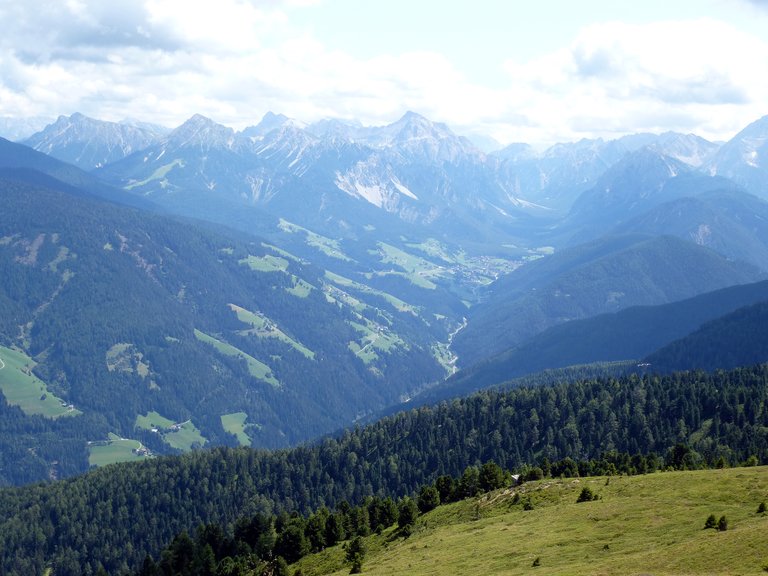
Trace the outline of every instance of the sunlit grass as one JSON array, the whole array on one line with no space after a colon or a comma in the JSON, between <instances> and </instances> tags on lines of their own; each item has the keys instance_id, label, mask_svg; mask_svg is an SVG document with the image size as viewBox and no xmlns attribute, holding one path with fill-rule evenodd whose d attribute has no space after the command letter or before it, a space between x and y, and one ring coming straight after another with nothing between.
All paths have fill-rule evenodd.
<instances>
[{"instance_id":1,"label":"sunlit grass","mask_svg":"<svg viewBox=\"0 0 768 576\"><path fill-rule=\"evenodd\" d=\"M614 575L637 574L672 575L761 574L768 561L768 516L755 513L760 502L768 499L768 467L687 472L661 472L642 476L553 480L528 483L519 488L445 506L419 518L413 534L409 539L385 537L383 544L373 539L363 566L364 575L432 575L455 574L475 575L504 574ZM304 576L349 574L349 565L344 563L337 546L321 554L303 559L299 566ZM728 517L730 527L724 532L702 529L708 514ZM590 486L601 498L594 502L575 503L583 486ZM530 499L534 509L525 511L522 503ZM538 557L540 566L532 567Z\"/></svg>"},{"instance_id":2,"label":"sunlit grass","mask_svg":"<svg viewBox=\"0 0 768 576\"><path fill-rule=\"evenodd\" d=\"M46 384L32 373L35 363L30 357L19 351L0 346L0 387L8 403L19 406L25 414L34 415L39 415L49 418L81 415L80 411L71 407L50 392Z\"/></svg>"}]
</instances>

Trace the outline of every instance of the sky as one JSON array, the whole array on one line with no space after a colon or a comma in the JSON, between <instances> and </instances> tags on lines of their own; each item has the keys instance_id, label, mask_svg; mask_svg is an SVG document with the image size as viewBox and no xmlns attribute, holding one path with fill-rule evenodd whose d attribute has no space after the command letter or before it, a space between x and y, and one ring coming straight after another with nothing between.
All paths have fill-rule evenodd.
<instances>
[{"instance_id":1,"label":"sky","mask_svg":"<svg viewBox=\"0 0 768 576\"><path fill-rule=\"evenodd\" d=\"M77 112L103 120L135 119L175 128L197 112L237 130L256 124L268 110L308 123L331 117L380 126L395 121L408 111L417 112L462 134L494 137L499 143L524 142L541 145L587 138L615 138L628 133L674 131L697 134L711 140L727 140L751 122L768 114L768 0L536 0L386 0L0 0L0 118L56 117Z\"/></svg>"}]
</instances>

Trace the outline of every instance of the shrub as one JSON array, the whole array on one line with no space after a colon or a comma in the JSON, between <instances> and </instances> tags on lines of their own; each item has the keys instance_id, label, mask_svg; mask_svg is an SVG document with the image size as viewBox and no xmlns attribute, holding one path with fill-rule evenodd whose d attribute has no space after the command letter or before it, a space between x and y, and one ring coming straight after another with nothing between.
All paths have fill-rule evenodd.
<instances>
[{"instance_id":1,"label":"shrub","mask_svg":"<svg viewBox=\"0 0 768 576\"><path fill-rule=\"evenodd\" d=\"M706 520L705 522L704 529L713 529L717 527L717 522L716 518L714 514L710 514Z\"/></svg>"},{"instance_id":2,"label":"shrub","mask_svg":"<svg viewBox=\"0 0 768 576\"><path fill-rule=\"evenodd\" d=\"M768 508L765 501L764 501L759 504L757 511L758 514L765 514L768 509Z\"/></svg>"},{"instance_id":3,"label":"shrub","mask_svg":"<svg viewBox=\"0 0 768 576\"><path fill-rule=\"evenodd\" d=\"M523 476L524 481L534 481L543 479L545 475L541 467L533 467L526 472Z\"/></svg>"},{"instance_id":4,"label":"shrub","mask_svg":"<svg viewBox=\"0 0 768 576\"><path fill-rule=\"evenodd\" d=\"M440 496L438 490L434 486L430 485L422 487L418 497L417 505L420 512L425 513L430 511L437 507L440 503Z\"/></svg>"},{"instance_id":5,"label":"shrub","mask_svg":"<svg viewBox=\"0 0 768 576\"><path fill-rule=\"evenodd\" d=\"M728 522L727 518L723 514L718 521L717 527L718 531L726 531L728 528Z\"/></svg>"},{"instance_id":6,"label":"shrub","mask_svg":"<svg viewBox=\"0 0 768 576\"><path fill-rule=\"evenodd\" d=\"M585 486L582 490L578 498L577 499L577 503L585 502L589 501L598 500L598 495L594 493L590 487Z\"/></svg>"}]
</instances>

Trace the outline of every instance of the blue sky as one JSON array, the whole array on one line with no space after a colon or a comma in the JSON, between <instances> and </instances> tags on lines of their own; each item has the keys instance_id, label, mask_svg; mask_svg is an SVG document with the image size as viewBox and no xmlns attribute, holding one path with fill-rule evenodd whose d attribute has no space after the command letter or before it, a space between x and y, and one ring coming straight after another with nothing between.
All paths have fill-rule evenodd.
<instances>
[{"instance_id":1,"label":"blue sky","mask_svg":"<svg viewBox=\"0 0 768 576\"><path fill-rule=\"evenodd\" d=\"M0 20L5 24L0 44L0 117L55 116L77 112L105 120L138 119L174 127L197 112L237 129L254 124L269 110L309 123L325 117L356 119L370 126L390 123L410 109L463 133L492 136L502 143L521 141L540 144L596 137L612 138L632 132L672 130L697 133L710 139L728 139L747 124L768 113L768 2L757 0L647 0L636 2L600 0L519 2L511 0L387 0L67 0L0 0Z\"/></svg>"}]
</instances>

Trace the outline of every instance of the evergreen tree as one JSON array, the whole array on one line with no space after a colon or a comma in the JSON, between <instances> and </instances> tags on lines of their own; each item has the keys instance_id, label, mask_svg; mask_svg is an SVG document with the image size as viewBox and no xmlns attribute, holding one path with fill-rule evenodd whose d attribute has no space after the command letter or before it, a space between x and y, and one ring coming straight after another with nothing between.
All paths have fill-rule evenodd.
<instances>
[{"instance_id":1,"label":"evergreen tree","mask_svg":"<svg viewBox=\"0 0 768 576\"><path fill-rule=\"evenodd\" d=\"M434 509L440 504L440 496L438 491L434 486L430 485L428 486L424 486L420 491L417 504L419 510L422 514Z\"/></svg>"},{"instance_id":2,"label":"evergreen tree","mask_svg":"<svg viewBox=\"0 0 768 576\"><path fill-rule=\"evenodd\" d=\"M479 487L481 491L486 492L492 491L503 487L505 483L505 476L503 470L494 461L489 461L482 465L480 469L478 480Z\"/></svg>"},{"instance_id":3,"label":"evergreen tree","mask_svg":"<svg viewBox=\"0 0 768 576\"><path fill-rule=\"evenodd\" d=\"M463 499L476 496L480 492L479 479L479 469L475 466L468 466L463 472L458 484L456 492L459 498Z\"/></svg>"},{"instance_id":4,"label":"evergreen tree","mask_svg":"<svg viewBox=\"0 0 768 576\"><path fill-rule=\"evenodd\" d=\"M367 552L365 543L361 536L357 536L348 544L346 552L346 560L352 565L350 574L357 574L362 572L362 564L364 560L366 552Z\"/></svg>"},{"instance_id":5,"label":"evergreen tree","mask_svg":"<svg viewBox=\"0 0 768 576\"><path fill-rule=\"evenodd\" d=\"M415 522L418 516L418 509L417 504L409 497L407 496L402 498L398 506L398 525L401 529L412 526Z\"/></svg>"}]
</instances>

